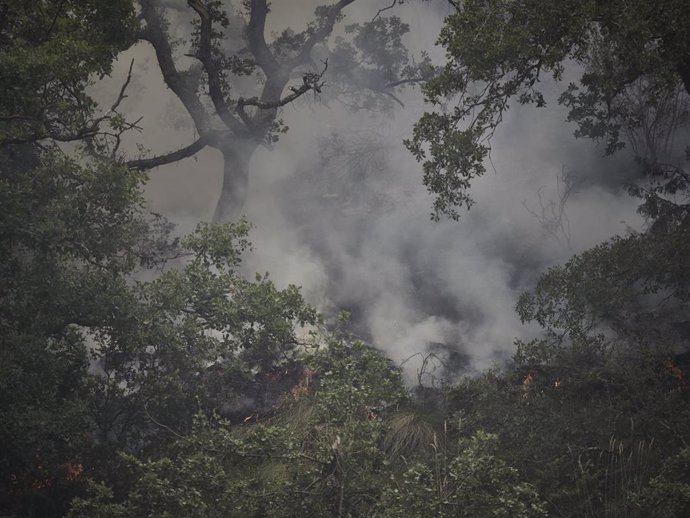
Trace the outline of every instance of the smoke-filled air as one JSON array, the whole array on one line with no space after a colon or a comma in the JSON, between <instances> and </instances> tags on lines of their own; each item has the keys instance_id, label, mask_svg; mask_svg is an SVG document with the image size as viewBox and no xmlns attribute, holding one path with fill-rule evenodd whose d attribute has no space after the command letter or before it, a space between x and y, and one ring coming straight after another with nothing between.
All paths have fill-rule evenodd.
<instances>
[{"instance_id":1,"label":"smoke-filled air","mask_svg":"<svg viewBox=\"0 0 690 518\"><path fill-rule=\"evenodd\" d=\"M684 1L402 0L0 0L0 517L211 517L684 517L690 515L690 388L690 202L690 7Z\"/></svg>"}]
</instances>

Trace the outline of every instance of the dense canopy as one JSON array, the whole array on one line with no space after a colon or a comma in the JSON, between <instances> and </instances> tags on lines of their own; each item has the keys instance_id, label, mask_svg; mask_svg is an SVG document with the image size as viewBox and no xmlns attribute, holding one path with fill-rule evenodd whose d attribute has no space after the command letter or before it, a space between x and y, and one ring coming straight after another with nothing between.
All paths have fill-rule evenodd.
<instances>
[{"instance_id":1,"label":"dense canopy","mask_svg":"<svg viewBox=\"0 0 690 518\"><path fill-rule=\"evenodd\" d=\"M690 87L690 9L685 2L488 0L454 2L437 39L446 52L443 64L405 47L411 28L399 17L413 2L382 2L368 19L334 29L357 2L342 0L318 7L303 30L288 28L266 41L269 4L264 1L0 0L0 515L14 518L207 517L682 517L690 516L690 323L689 174L676 149L687 144L686 109ZM222 204L218 223L200 221L187 236L149 206L148 170L215 146L225 160L222 195L244 189L249 160L257 148L274 144L282 129L282 109L309 93L323 93L326 103L346 99L354 112L373 111L384 117L404 108L402 85L420 90L430 102L406 145L423 164L423 182L435 197L433 217L458 216L458 205L471 204L470 182L485 171L491 137L514 101L547 107L539 85L546 75L567 83L560 97L580 135L602 140L608 153L631 146L639 169L626 189L637 200L644 225L601 242L534 276L515 307L531 333L491 368L452 369L464 361L461 331L457 344L420 343L416 373L367 342L358 321L331 304L308 303L300 288L252 271L252 224ZM199 139L179 154L128 156L122 142L141 128L126 104L135 70L131 65L112 102L98 104L99 81L109 76L118 57L140 40L150 45L163 81L191 118ZM319 174L333 161L349 171L332 185L357 184L378 161L366 136L353 140L326 137ZM443 284L423 285L432 267L416 268L418 298L436 290L452 305ZM427 240L401 246L410 263ZM320 196L340 218L333 193ZM376 271L388 283L394 266ZM346 273L333 281L346 292ZM356 257L347 243L343 261ZM408 313L414 324L429 322Z\"/></svg>"}]
</instances>

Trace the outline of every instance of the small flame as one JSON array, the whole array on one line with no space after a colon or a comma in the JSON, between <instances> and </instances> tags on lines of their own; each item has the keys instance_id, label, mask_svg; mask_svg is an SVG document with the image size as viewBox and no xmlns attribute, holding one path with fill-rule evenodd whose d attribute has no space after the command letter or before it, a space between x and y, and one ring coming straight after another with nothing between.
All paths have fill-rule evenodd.
<instances>
[{"instance_id":1,"label":"small flame","mask_svg":"<svg viewBox=\"0 0 690 518\"><path fill-rule=\"evenodd\" d=\"M533 370L529 370L525 377L523 379L522 383L524 392L522 397L527 399L528 395L528 391L533 382L534 382L535 374Z\"/></svg>"},{"instance_id":2,"label":"small flame","mask_svg":"<svg viewBox=\"0 0 690 518\"><path fill-rule=\"evenodd\" d=\"M72 481L79 479L84 472L84 468L83 464L79 463L74 463L68 462L61 466L65 471L65 479Z\"/></svg>"},{"instance_id":3,"label":"small flame","mask_svg":"<svg viewBox=\"0 0 690 518\"><path fill-rule=\"evenodd\" d=\"M535 374L533 370L530 370L524 378L522 382L523 386L526 387L530 386L533 382L534 380Z\"/></svg>"},{"instance_id":4,"label":"small flame","mask_svg":"<svg viewBox=\"0 0 690 518\"><path fill-rule=\"evenodd\" d=\"M309 387L311 381L317 372L307 368L304 371L302 376L300 380L291 390L291 394L294 400L297 401L304 396L308 396L310 392Z\"/></svg>"}]
</instances>

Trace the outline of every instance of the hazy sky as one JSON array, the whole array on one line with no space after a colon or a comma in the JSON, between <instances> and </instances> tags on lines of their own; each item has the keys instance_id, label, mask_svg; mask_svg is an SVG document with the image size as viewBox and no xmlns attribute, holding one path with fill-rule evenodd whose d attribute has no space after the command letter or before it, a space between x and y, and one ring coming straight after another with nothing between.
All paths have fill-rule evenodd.
<instances>
[{"instance_id":1,"label":"hazy sky","mask_svg":"<svg viewBox=\"0 0 690 518\"><path fill-rule=\"evenodd\" d=\"M272 150L260 149L251 163L249 198L244 211L256 227L251 236L256 251L246 261L247 271L269 271L280 287L292 282L302 287L306 298L330 315L341 308L352 311L355 330L398 362L437 343L468 354L477 368L485 367L512 352L514 337L529 335L513 311L518 294L531 286L540 271L616 233L640 226L635 200L609 185L633 164L628 153L607 160L592 142L575 140L563 110L551 102L548 109L522 107L511 110L496 135L487 175L474 183L472 194L477 204L459 221L429 221L432 199L421 184L421 168L401 144L424 109L421 93L413 88L402 96L405 106L388 115L353 113L342 103L299 102L285 108L283 116L291 131ZM135 73L126 107L127 112L144 116L138 142L157 153L184 145L193 139L193 130L179 102L164 86L151 49L142 43L120 57L112 80L97 85L98 98L107 99L115 95L130 59L135 58ZM207 149L194 158L153 171L147 192L152 210L161 212L188 231L200 220L210 218L220 190L222 172L219 153ZM427 50L438 62L444 54L433 45L448 7L445 2L409 1L394 11L412 27L406 43L414 54ZM550 232L531 211L541 214L540 201L545 208L559 197L558 176L564 173L576 179L565 209L570 225L568 234ZM275 0L271 17L271 29L304 26L314 6L324 1ZM353 149L372 154L371 166L355 172L346 160L322 160L324 137L337 133ZM354 2L347 10L347 20L366 20L391 0ZM406 369L412 377L419 363L407 362ZM546 91L559 91L547 82Z\"/></svg>"}]
</instances>

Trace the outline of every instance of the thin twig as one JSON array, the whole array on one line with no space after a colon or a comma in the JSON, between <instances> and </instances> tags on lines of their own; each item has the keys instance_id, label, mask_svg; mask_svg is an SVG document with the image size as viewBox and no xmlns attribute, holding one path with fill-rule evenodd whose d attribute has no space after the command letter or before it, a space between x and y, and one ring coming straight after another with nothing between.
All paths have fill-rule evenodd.
<instances>
[{"instance_id":1,"label":"thin twig","mask_svg":"<svg viewBox=\"0 0 690 518\"><path fill-rule=\"evenodd\" d=\"M393 8L398 4L398 0L393 0L391 4L389 6L379 9L376 14L372 19L372 21L376 20L382 13Z\"/></svg>"},{"instance_id":2,"label":"thin twig","mask_svg":"<svg viewBox=\"0 0 690 518\"><path fill-rule=\"evenodd\" d=\"M144 410L147 416L154 424L167 430L177 437L181 439L184 438L183 436L168 426L162 423L161 423L151 416L147 408L147 407L146 403L144 406Z\"/></svg>"}]
</instances>

